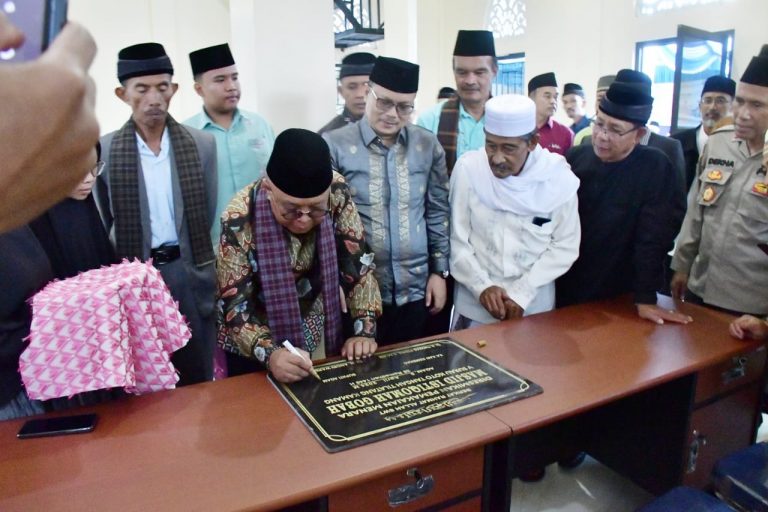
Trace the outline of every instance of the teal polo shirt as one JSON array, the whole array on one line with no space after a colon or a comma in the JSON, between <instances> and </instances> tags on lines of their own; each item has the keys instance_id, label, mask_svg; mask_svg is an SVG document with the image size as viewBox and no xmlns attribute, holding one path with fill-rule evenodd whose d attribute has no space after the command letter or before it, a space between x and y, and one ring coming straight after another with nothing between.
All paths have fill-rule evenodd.
<instances>
[{"instance_id":1,"label":"teal polo shirt","mask_svg":"<svg viewBox=\"0 0 768 512\"><path fill-rule=\"evenodd\" d=\"M457 139L457 160L464 152L483 148L485 144L484 123L484 115L480 120L476 120L466 111L461 103L459 103L459 131ZM437 135L438 131L440 116L444 103L439 103L429 110L421 114L417 120L416 124L428 130Z\"/></svg>"},{"instance_id":2,"label":"teal polo shirt","mask_svg":"<svg viewBox=\"0 0 768 512\"><path fill-rule=\"evenodd\" d=\"M221 230L220 216L236 193L263 175L273 147L275 138L272 128L264 119L256 114L237 109L233 121L229 129L225 129L213 121L204 110L184 122L187 125L213 134L216 140L217 154L218 190L216 208L216 218L212 225L211 235L214 248L217 252Z\"/></svg>"}]
</instances>

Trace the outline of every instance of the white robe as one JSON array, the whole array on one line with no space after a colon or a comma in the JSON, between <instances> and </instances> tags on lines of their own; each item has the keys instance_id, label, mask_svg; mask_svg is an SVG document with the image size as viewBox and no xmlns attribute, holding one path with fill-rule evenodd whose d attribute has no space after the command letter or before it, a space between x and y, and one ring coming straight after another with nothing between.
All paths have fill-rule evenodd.
<instances>
[{"instance_id":1,"label":"white robe","mask_svg":"<svg viewBox=\"0 0 768 512\"><path fill-rule=\"evenodd\" d=\"M482 323L497 322L479 302L481 292L492 285L503 287L509 297L524 309L525 316L554 309L555 297L555 279L565 273L578 256L580 240L580 228L577 191L578 181L563 158L537 148L528 159L520 176L500 180L492 175L484 149L467 152L458 161L452 173L450 191L451 219L451 244L450 269L456 281L455 296L455 313ZM489 185L488 175L498 182L524 179L530 186L521 187L521 180L510 186ZM546 168L547 179L531 179ZM535 211L537 204L554 208L548 211ZM530 200L510 200L515 194L524 195ZM551 194L559 195L559 200L551 201Z\"/></svg>"}]
</instances>

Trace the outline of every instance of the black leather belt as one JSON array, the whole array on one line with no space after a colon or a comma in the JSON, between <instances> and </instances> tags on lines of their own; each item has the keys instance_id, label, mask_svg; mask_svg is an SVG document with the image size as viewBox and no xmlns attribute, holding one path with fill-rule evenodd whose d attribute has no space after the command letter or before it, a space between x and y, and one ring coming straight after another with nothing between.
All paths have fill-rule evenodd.
<instances>
[{"instance_id":1,"label":"black leather belt","mask_svg":"<svg viewBox=\"0 0 768 512\"><path fill-rule=\"evenodd\" d=\"M163 245L159 247L151 250L151 255L154 265L159 266L172 262L180 257L180 249L178 245Z\"/></svg>"}]
</instances>

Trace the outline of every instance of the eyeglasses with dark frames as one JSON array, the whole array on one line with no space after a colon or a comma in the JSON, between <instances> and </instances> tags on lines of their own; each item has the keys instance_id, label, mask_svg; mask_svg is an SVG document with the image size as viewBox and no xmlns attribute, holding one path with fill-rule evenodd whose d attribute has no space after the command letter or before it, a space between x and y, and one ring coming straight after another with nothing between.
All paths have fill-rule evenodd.
<instances>
[{"instance_id":1,"label":"eyeglasses with dark frames","mask_svg":"<svg viewBox=\"0 0 768 512\"><path fill-rule=\"evenodd\" d=\"M602 132L606 134L609 138L620 138L632 132L637 130L643 126L637 125L625 131L620 131L614 128L609 128L604 122L598 121L593 122L593 135L597 135L598 132Z\"/></svg>"},{"instance_id":2,"label":"eyeglasses with dark frames","mask_svg":"<svg viewBox=\"0 0 768 512\"><path fill-rule=\"evenodd\" d=\"M394 108L399 115L404 117L410 115L414 111L415 107L413 104L407 103L396 103L388 99L378 97L373 89L368 89L376 101L376 107L381 113L385 113Z\"/></svg>"}]
</instances>

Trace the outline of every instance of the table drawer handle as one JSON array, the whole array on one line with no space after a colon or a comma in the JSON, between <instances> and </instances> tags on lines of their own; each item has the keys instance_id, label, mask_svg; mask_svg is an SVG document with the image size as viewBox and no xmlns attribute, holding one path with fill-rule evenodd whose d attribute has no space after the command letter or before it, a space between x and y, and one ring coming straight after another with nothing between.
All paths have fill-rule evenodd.
<instances>
[{"instance_id":1,"label":"table drawer handle","mask_svg":"<svg viewBox=\"0 0 768 512\"><path fill-rule=\"evenodd\" d=\"M412 468L407 470L407 475L415 478L415 482L411 484L407 484L388 491L388 500L390 507L395 507L409 503L425 496L433 490L434 486L434 479L432 475L422 477L417 468Z\"/></svg>"},{"instance_id":2,"label":"table drawer handle","mask_svg":"<svg viewBox=\"0 0 768 512\"><path fill-rule=\"evenodd\" d=\"M686 471L687 475L696 471L697 463L701 448L707 444L707 438L696 430L694 430L692 434L692 440L689 446L689 451L688 462Z\"/></svg>"},{"instance_id":3,"label":"table drawer handle","mask_svg":"<svg viewBox=\"0 0 768 512\"><path fill-rule=\"evenodd\" d=\"M746 366L747 362L747 358L743 356L739 357L734 357L732 361L734 366L730 369L722 373L722 379L724 384L728 384L745 376L747 371Z\"/></svg>"}]
</instances>

